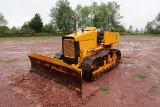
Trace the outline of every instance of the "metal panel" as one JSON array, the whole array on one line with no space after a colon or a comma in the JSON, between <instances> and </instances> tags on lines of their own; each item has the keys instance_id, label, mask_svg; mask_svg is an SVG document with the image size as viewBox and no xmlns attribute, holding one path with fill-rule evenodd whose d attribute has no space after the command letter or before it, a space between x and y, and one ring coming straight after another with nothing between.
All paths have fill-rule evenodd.
<instances>
[{"instance_id":1,"label":"metal panel","mask_svg":"<svg viewBox=\"0 0 160 107\"><path fill-rule=\"evenodd\" d=\"M75 90L81 95L82 95L82 71L76 69L67 64L60 60L55 58L51 58L46 56L44 56L37 54L31 54L27 56L30 58L31 63L31 67L30 72L34 72L39 74L50 79L54 80Z\"/></svg>"},{"instance_id":2,"label":"metal panel","mask_svg":"<svg viewBox=\"0 0 160 107\"><path fill-rule=\"evenodd\" d=\"M74 39L64 39L63 41L64 53L64 57L75 58L75 52L74 43Z\"/></svg>"}]
</instances>

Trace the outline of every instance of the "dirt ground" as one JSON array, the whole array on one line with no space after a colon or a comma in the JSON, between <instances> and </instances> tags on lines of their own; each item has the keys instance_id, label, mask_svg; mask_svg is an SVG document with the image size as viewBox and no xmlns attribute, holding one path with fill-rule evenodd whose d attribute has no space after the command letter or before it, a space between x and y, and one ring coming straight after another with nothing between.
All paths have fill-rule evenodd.
<instances>
[{"instance_id":1,"label":"dirt ground","mask_svg":"<svg viewBox=\"0 0 160 107\"><path fill-rule=\"evenodd\" d=\"M121 50L122 56L121 62L119 66L96 81L92 82L83 81L83 92L84 98L82 99L78 97L76 92L65 87L53 81L44 78L38 75L33 73L29 73L30 67L30 62L26 54L37 53L45 55L52 57L56 51L61 50L61 39L43 40L0 40L0 103L0 107L68 107L76 106L83 107L133 107L160 107L160 37L136 37L122 36L120 46L114 48ZM100 89L105 87L109 90Z\"/></svg>"}]
</instances>

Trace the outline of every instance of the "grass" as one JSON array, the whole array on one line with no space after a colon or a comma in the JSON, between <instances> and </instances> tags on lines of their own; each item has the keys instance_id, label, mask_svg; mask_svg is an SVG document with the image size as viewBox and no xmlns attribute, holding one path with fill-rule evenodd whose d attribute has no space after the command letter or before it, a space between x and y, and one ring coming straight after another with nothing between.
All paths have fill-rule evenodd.
<instances>
[{"instance_id":1,"label":"grass","mask_svg":"<svg viewBox=\"0 0 160 107\"><path fill-rule=\"evenodd\" d=\"M135 63L133 62L128 62L128 64L130 64L131 65Z\"/></svg>"},{"instance_id":2,"label":"grass","mask_svg":"<svg viewBox=\"0 0 160 107\"><path fill-rule=\"evenodd\" d=\"M144 79L148 77L144 74L137 74L137 77L142 78L140 79Z\"/></svg>"},{"instance_id":3,"label":"grass","mask_svg":"<svg viewBox=\"0 0 160 107\"><path fill-rule=\"evenodd\" d=\"M158 92L158 88L157 87L153 87L153 85L150 89L151 92L156 92L154 93Z\"/></svg>"},{"instance_id":4,"label":"grass","mask_svg":"<svg viewBox=\"0 0 160 107\"><path fill-rule=\"evenodd\" d=\"M15 59L8 59L6 60L1 60L0 62L9 63L14 62L19 60Z\"/></svg>"},{"instance_id":5,"label":"grass","mask_svg":"<svg viewBox=\"0 0 160 107\"><path fill-rule=\"evenodd\" d=\"M109 91L109 87L107 86L101 86L100 89L102 91Z\"/></svg>"},{"instance_id":6,"label":"grass","mask_svg":"<svg viewBox=\"0 0 160 107\"><path fill-rule=\"evenodd\" d=\"M51 39L59 39L63 36L36 36L34 37L0 37L0 40L35 40L48 39L46 40Z\"/></svg>"}]
</instances>

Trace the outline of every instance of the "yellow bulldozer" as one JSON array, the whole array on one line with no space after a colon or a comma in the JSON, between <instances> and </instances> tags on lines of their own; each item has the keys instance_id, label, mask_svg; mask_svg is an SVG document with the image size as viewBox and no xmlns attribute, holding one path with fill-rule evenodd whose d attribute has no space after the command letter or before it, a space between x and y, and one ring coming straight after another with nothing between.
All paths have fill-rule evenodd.
<instances>
[{"instance_id":1,"label":"yellow bulldozer","mask_svg":"<svg viewBox=\"0 0 160 107\"><path fill-rule=\"evenodd\" d=\"M76 32L76 31L72 34L67 35L63 37L62 38L62 51L59 52L54 55L54 57L49 57L38 54L32 54L28 55L30 59L31 63L31 67L30 72L35 72L43 76L53 80L69 87L75 90L79 93L82 94L82 78L91 81L93 81L101 77L105 73L110 70L116 67L120 63L121 57L121 52L117 49L112 49L112 47L119 45L120 38L120 34L112 29L101 28L100 30L97 30L96 27L87 27L80 32Z\"/></svg>"}]
</instances>

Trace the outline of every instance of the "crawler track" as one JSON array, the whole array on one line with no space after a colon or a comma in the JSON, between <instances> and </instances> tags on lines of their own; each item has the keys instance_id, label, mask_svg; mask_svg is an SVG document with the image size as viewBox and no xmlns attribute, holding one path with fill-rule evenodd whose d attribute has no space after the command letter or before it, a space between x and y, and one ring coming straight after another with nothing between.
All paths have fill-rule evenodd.
<instances>
[{"instance_id":1,"label":"crawler track","mask_svg":"<svg viewBox=\"0 0 160 107\"><path fill-rule=\"evenodd\" d=\"M121 58L121 52L119 50L115 49L109 49L111 50L103 51L102 51L96 55L90 57L86 57L82 62L81 64L81 68L83 71L83 78L89 80L91 80L92 81L97 79L101 77L105 73L110 70L113 69L119 65Z\"/></svg>"}]
</instances>

